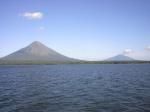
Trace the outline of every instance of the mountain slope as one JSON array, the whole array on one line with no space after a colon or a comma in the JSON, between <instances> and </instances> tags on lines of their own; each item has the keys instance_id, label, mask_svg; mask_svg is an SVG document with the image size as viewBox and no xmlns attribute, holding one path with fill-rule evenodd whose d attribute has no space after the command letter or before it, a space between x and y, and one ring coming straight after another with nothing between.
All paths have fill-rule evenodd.
<instances>
[{"instance_id":1,"label":"mountain slope","mask_svg":"<svg viewBox=\"0 0 150 112\"><path fill-rule=\"evenodd\" d=\"M34 42L28 46L17 51L9 55L2 58L2 60L18 61L46 61L59 62L74 61L78 61L78 60L67 57L57 52L52 49L49 48L41 43L37 41Z\"/></svg>"},{"instance_id":2,"label":"mountain slope","mask_svg":"<svg viewBox=\"0 0 150 112\"><path fill-rule=\"evenodd\" d=\"M113 57L106 59L106 61L134 61L134 59L124 55L120 54L121 55L117 55Z\"/></svg>"}]
</instances>

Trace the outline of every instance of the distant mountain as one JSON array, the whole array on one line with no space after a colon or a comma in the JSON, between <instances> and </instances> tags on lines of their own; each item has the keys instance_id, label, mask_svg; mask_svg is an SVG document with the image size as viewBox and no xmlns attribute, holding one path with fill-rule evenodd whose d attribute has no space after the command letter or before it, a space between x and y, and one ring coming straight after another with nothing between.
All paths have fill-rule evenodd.
<instances>
[{"instance_id":1,"label":"distant mountain","mask_svg":"<svg viewBox=\"0 0 150 112\"><path fill-rule=\"evenodd\" d=\"M80 60L73 59L65 56L57 52L50 48L49 48L41 43L37 41L34 42L30 44L30 45L15 52L9 55L2 58L1 59L1 60L12 61L41 61L56 62L71 62L78 61Z\"/></svg>"},{"instance_id":2,"label":"distant mountain","mask_svg":"<svg viewBox=\"0 0 150 112\"><path fill-rule=\"evenodd\" d=\"M104 61L134 61L134 59L130 57L120 54L121 55L117 55L113 57L107 59Z\"/></svg>"}]
</instances>

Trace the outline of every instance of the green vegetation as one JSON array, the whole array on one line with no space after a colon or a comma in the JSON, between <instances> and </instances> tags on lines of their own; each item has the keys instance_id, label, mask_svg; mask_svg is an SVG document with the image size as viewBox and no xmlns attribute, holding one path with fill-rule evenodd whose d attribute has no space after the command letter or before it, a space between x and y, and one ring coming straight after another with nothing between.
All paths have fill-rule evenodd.
<instances>
[{"instance_id":1,"label":"green vegetation","mask_svg":"<svg viewBox=\"0 0 150 112\"><path fill-rule=\"evenodd\" d=\"M8 60L10 61L6 60L0 60L0 65L38 65L45 64L43 65L58 64L141 64L145 63L150 64L150 61L85 61L71 62L67 62L63 61L65 62L50 61L31 61L27 60L23 61L13 61L15 60L12 61Z\"/></svg>"}]
</instances>

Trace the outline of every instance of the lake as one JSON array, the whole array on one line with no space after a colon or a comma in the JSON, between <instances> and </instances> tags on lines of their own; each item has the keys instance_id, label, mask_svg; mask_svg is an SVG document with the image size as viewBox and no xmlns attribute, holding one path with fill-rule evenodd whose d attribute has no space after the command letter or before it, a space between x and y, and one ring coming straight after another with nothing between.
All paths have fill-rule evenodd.
<instances>
[{"instance_id":1,"label":"lake","mask_svg":"<svg viewBox=\"0 0 150 112\"><path fill-rule=\"evenodd\" d=\"M0 112L150 112L150 64L70 64L66 65L10 65L0 66Z\"/></svg>"}]
</instances>

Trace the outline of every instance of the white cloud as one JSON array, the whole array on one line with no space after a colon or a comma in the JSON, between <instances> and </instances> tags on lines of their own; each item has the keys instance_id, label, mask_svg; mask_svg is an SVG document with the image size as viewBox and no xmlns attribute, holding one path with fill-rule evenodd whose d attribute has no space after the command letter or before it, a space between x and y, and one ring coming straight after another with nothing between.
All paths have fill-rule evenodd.
<instances>
[{"instance_id":1,"label":"white cloud","mask_svg":"<svg viewBox=\"0 0 150 112\"><path fill-rule=\"evenodd\" d=\"M146 49L148 51L150 51L150 46L147 46Z\"/></svg>"},{"instance_id":2,"label":"white cloud","mask_svg":"<svg viewBox=\"0 0 150 112\"><path fill-rule=\"evenodd\" d=\"M124 55L132 53L133 51L130 49L125 49L123 52L123 54L126 54Z\"/></svg>"},{"instance_id":3,"label":"white cloud","mask_svg":"<svg viewBox=\"0 0 150 112\"><path fill-rule=\"evenodd\" d=\"M24 14L23 12L23 17L30 20L39 20L43 18L43 13L39 12L25 12Z\"/></svg>"},{"instance_id":4,"label":"white cloud","mask_svg":"<svg viewBox=\"0 0 150 112\"><path fill-rule=\"evenodd\" d=\"M141 50L143 51L137 51L128 55L129 56L135 59L140 60L149 60L150 62L150 52L145 50Z\"/></svg>"}]
</instances>

